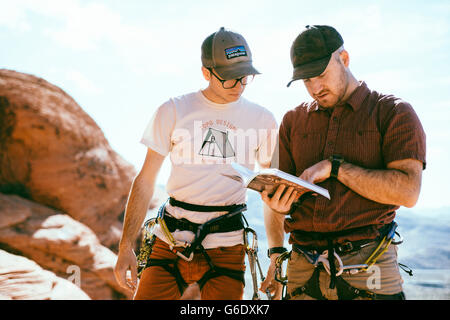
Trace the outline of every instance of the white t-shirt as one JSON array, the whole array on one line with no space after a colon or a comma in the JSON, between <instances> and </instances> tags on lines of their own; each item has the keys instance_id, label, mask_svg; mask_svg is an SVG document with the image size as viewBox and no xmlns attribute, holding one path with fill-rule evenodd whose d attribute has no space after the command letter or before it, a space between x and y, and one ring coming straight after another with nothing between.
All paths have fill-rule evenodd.
<instances>
[{"instance_id":1,"label":"white t-shirt","mask_svg":"<svg viewBox=\"0 0 450 320\"><path fill-rule=\"evenodd\" d=\"M157 109L144 132L141 142L149 148L165 156L170 154L171 166L171 173L165 188L168 195L180 201L200 205L220 206L246 203L246 189L238 182L221 174L236 175L230 164L236 162L254 170L255 161L262 165L270 163L276 143L278 130L277 123L271 112L264 108L243 98L228 104L217 104L207 99L200 90L196 92L170 99ZM213 248L221 246L230 246L243 243L242 231L208 234L202 243L205 248ZM167 204L166 209L172 216L178 219L184 218L195 223L202 224L227 212L193 212ZM177 240L192 242L195 235L189 231L176 231L172 233ZM161 230L156 226L154 233L164 241Z\"/></svg>"}]
</instances>

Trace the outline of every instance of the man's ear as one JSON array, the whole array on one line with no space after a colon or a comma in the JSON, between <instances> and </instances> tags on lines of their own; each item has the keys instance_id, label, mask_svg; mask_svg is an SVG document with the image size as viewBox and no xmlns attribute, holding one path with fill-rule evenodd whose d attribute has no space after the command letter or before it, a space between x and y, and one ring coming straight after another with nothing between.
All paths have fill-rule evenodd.
<instances>
[{"instance_id":1,"label":"man's ear","mask_svg":"<svg viewBox=\"0 0 450 320\"><path fill-rule=\"evenodd\" d=\"M345 50L344 50L339 54L341 59L341 60L345 67L348 67L349 66L349 62L350 60L348 52Z\"/></svg>"},{"instance_id":2,"label":"man's ear","mask_svg":"<svg viewBox=\"0 0 450 320\"><path fill-rule=\"evenodd\" d=\"M202 72L205 79L205 80L209 82L211 78L211 74L209 70L203 66L200 68L202 68Z\"/></svg>"}]
</instances>

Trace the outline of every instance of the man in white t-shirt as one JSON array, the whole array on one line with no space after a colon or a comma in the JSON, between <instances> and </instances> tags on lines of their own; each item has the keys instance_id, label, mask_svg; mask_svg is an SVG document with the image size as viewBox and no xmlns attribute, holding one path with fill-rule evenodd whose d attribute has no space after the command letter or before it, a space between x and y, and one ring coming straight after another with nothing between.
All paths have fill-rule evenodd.
<instances>
[{"instance_id":1,"label":"man in white t-shirt","mask_svg":"<svg viewBox=\"0 0 450 320\"><path fill-rule=\"evenodd\" d=\"M202 73L208 84L208 88L171 99L161 105L154 114L144 133L141 142L149 148L142 168L134 180L127 204L123 231L115 274L120 285L135 292L137 284L136 257L132 248L146 215L149 202L153 195L156 178L165 157L170 154L171 173L166 186L170 199L160 210L160 216L164 216L167 229L157 223L153 232L156 236L148 263L141 276L133 299L179 299L189 284L199 284L202 299L242 299L245 253L243 242L243 232L242 213L245 209L246 191L242 184L223 175L235 175L231 163L236 162L253 170L256 160L260 167L269 167L277 136L277 123L270 111L241 97L245 87L259 72L253 67L251 52L245 39L239 34L222 28L206 38L202 45ZM126 272L131 271L131 279L127 279Z\"/></svg>"}]
</instances>

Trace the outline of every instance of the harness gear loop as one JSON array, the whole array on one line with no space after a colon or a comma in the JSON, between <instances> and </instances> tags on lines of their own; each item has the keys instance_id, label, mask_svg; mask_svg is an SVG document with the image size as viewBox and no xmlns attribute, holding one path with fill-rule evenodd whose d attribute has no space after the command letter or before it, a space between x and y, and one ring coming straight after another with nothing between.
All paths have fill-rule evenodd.
<instances>
[{"instance_id":1,"label":"harness gear loop","mask_svg":"<svg viewBox=\"0 0 450 320\"><path fill-rule=\"evenodd\" d=\"M397 223L393 222L393 224L391 228L388 232L383 238L380 242L376 249L373 252L367 259L364 263L368 265L367 267L363 269L363 271L367 271L370 267L374 265L379 258L386 252L393 241L394 238L396 233L396 228L398 227ZM400 243L404 241L402 239Z\"/></svg>"}]
</instances>

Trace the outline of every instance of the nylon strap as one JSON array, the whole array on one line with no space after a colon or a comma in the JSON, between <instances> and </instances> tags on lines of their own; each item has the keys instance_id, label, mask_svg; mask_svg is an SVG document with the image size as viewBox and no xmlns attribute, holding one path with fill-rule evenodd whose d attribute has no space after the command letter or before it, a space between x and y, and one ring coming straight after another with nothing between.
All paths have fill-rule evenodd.
<instances>
[{"instance_id":1,"label":"nylon strap","mask_svg":"<svg viewBox=\"0 0 450 320\"><path fill-rule=\"evenodd\" d=\"M246 207L246 204L237 204L222 206L211 206L199 205L188 203L181 201L179 201L171 197L170 196L169 201L169 202L172 206L176 206L190 211L207 212L226 211L233 211L241 207Z\"/></svg>"}]
</instances>

